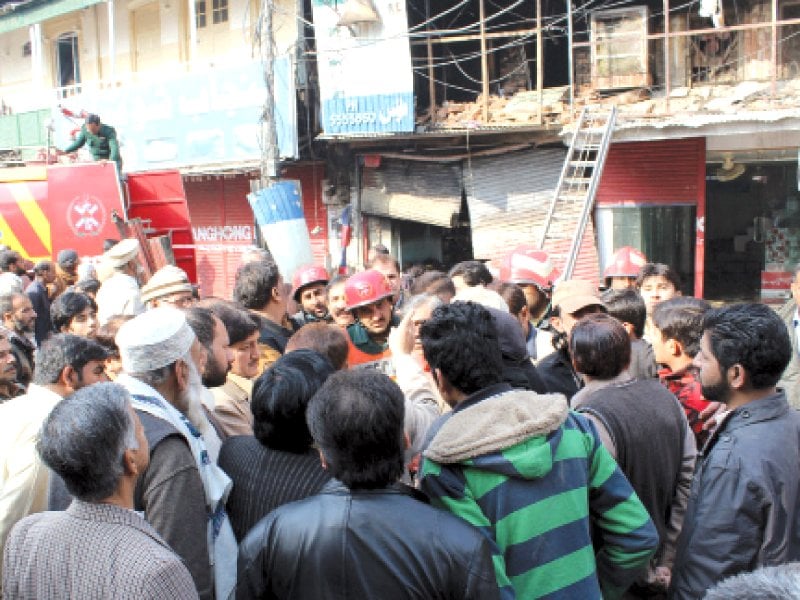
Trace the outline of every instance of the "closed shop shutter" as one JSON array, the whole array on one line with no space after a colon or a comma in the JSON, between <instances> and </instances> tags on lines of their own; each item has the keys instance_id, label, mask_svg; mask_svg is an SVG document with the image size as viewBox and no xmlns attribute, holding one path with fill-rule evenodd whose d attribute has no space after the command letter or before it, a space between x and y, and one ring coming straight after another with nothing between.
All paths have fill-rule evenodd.
<instances>
[{"instance_id":1,"label":"closed shop shutter","mask_svg":"<svg viewBox=\"0 0 800 600\"><path fill-rule=\"evenodd\" d=\"M518 244L538 244L544 222L566 155L566 148L527 150L499 156L472 159L464 164L464 177L472 231L473 255L479 259L493 259L501 257Z\"/></svg>"},{"instance_id":2,"label":"closed shop shutter","mask_svg":"<svg viewBox=\"0 0 800 600\"><path fill-rule=\"evenodd\" d=\"M198 272L198 282L202 295L231 299L235 275L242 249L255 243L254 218L246 198L250 190L249 178L243 175L214 177L191 178L184 181L190 216L194 233Z\"/></svg>"},{"instance_id":3,"label":"closed shop shutter","mask_svg":"<svg viewBox=\"0 0 800 600\"><path fill-rule=\"evenodd\" d=\"M420 222L450 228L460 209L462 194L462 177L460 164L427 163L394 159L384 159L379 168L364 168L362 178L361 209L363 213L397 219Z\"/></svg>"},{"instance_id":4,"label":"closed shop shutter","mask_svg":"<svg viewBox=\"0 0 800 600\"><path fill-rule=\"evenodd\" d=\"M705 138L688 138L673 140L611 144L596 198L597 205L690 204L697 204L705 195Z\"/></svg>"}]
</instances>

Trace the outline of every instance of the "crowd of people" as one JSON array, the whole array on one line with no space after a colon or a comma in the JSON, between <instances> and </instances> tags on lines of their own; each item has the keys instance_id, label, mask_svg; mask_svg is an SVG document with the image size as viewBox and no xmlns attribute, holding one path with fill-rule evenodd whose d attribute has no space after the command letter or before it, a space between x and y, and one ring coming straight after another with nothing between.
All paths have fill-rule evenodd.
<instances>
[{"instance_id":1,"label":"crowd of people","mask_svg":"<svg viewBox=\"0 0 800 600\"><path fill-rule=\"evenodd\" d=\"M0 532L3 598L475 598L800 598L800 430L797 337L800 269L792 286L792 299L779 312L760 304L712 305L684 294L676 271L628 247L619 250L604 273L604 285L560 277L546 253L529 246L513 248L495 270L480 261L460 262L447 271L416 269L405 273L384 247L371 250L365 270L333 278L321 264L300 267L288 283L266 250L243 253L230 298L201 297L183 270L168 264L144 282L137 240L109 241L99 261L89 263L70 250L33 265L9 249L0 250Z\"/></svg>"}]
</instances>

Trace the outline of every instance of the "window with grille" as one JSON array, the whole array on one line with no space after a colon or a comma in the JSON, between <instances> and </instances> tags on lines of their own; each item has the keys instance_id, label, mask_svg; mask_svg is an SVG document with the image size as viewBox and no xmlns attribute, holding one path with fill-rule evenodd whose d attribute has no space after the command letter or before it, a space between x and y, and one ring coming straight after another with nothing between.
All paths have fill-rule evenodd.
<instances>
[{"instance_id":1,"label":"window with grille","mask_svg":"<svg viewBox=\"0 0 800 600\"><path fill-rule=\"evenodd\" d=\"M195 11L196 29L205 28L207 24L207 4L206 0L196 0L195 5Z\"/></svg>"},{"instance_id":2,"label":"window with grille","mask_svg":"<svg viewBox=\"0 0 800 600\"><path fill-rule=\"evenodd\" d=\"M223 23L228 21L228 0L212 0L212 22L215 24Z\"/></svg>"}]
</instances>

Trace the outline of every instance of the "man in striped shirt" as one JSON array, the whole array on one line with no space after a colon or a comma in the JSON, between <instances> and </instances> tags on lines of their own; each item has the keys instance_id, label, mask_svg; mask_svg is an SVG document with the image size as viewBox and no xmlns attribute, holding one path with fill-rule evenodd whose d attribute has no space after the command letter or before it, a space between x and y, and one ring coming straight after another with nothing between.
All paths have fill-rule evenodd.
<instances>
[{"instance_id":1,"label":"man in striped shirt","mask_svg":"<svg viewBox=\"0 0 800 600\"><path fill-rule=\"evenodd\" d=\"M433 502L479 528L492 542L496 579L504 598L557 598L618 599L643 570L658 545L658 534L647 512L619 468L600 441L595 427L581 415L570 412L563 394L540 395L501 384L501 355L495 326L489 312L475 304L458 302L437 308L421 329L423 350L440 393L454 410L432 426L422 468L421 488Z\"/></svg>"}]
</instances>

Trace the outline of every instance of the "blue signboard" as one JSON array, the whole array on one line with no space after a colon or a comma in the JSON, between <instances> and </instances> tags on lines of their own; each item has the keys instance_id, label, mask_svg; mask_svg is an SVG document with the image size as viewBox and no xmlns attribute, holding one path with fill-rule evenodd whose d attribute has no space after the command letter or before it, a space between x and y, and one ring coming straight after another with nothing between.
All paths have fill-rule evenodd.
<instances>
[{"instance_id":1,"label":"blue signboard","mask_svg":"<svg viewBox=\"0 0 800 600\"><path fill-rule=\"evenodd\" d=\"M313 0L313 14L317 47L317 65L319 74L323 129L326 135L337 135L406 132L414 132L414 107L413 80L405 2L394 0L374 0L369 7L362 6L357 23L348 18L347 6L333 0Z\"/></svg>"}]
</instances>

